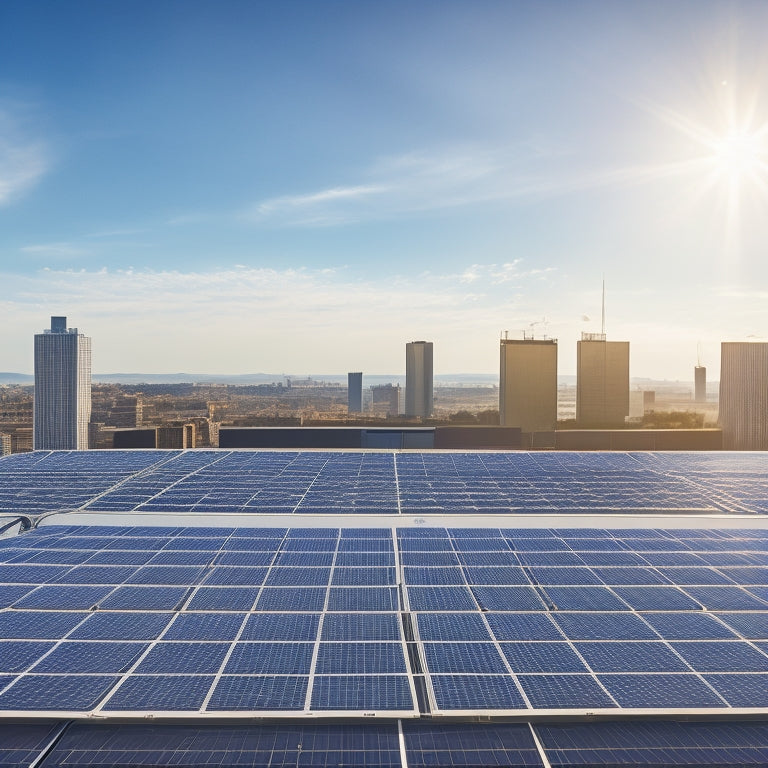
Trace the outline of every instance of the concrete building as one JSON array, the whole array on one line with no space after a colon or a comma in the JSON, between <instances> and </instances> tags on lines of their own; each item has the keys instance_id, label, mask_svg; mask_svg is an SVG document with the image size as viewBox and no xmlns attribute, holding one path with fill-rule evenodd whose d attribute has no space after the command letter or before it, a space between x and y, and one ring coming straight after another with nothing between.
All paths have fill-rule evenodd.
<instances>
[{"instance_id":1,"label":"concrete building","mask_svg":"<svg viewBox=\"0 0 768 768\"><path fill-rule=\"evenodd\" d=\"M414 341L406 344L406 375L405 414L408 416L426 418L431 416L433 411L433 343L424 341Z\"/></svg>"},{"instance_id":2,"label":"concrete building","mask_svg":"<svg viewBox=\"0 0 768 768\"><path fill-rule=\"evenodd\" d=\"M695 402L699 403L706 402L707 398L706 393L706 367L698 365L694 368L695 382L694 396Z\"/></svg>"},{"instance_id":3,"label":"concrete building","mask_svg":"<svg viewBox=\"0 0 768 768\"><path fill-rule=\"evenodd\" d=\"M370 410L372 415L397 416L401 413L401 386L389 383L382 385L375 385L370 388Z\"/></svg>"},{"instance_id":4,"label":"concrete building","mask_svg":"<svg viewBox=\"0 0 768 768\"><path fill-rule=\"evenodd\" d=\"M768 343L752 342L722 342L721 347L721 365L719 403L719 422L723 432L723 449L728 450L768 450Z\"/></svg>"},{"instance_id":5,"label":"concrete building","mask_svg":"<svg viewBox=\"0 0 768 768\"><path fill-rule=\"evenodd\" d=\"M348 413L361 413L363 409L362 380L363 372L348 372Z\"/></svg>"},{"instance_id":6,"label":"concrete building","mask_svg":"<svg viewBox=\"0 0 768 768\"><path fill-rule=\"evenodd\" d=\"M35 378L33 415L34 445L35 450L83 450L88 448L88 429L91 413L91 339L82 334L75 328L67 328L66 317L52 317L50 329L34 336L34 374Z\"/></svg>"},{"instance_id":7,"label":"concrete building","mask_svg":"<svg viewBox=\"0 0 768 768\"><path fill-rule=\"evenodd\" d=\"M551 432L555 430L557 421L557 341L553 339L502 339L500 343L500 377L499 398L500 426L517 427L524 433Z\"/></svg>"},{"instance_id":8,"label":"concrete building","mask_svg":"<svg viewBox=\"0 0 768 768\"><path fill-rule=\"evenodd\" d=\"M608 342L604 333L583 333L581 340L577 342L577 382L576 421L579 426L590 428L621 426L629 414L629 342Z\"/></svg>"}]
</instances>

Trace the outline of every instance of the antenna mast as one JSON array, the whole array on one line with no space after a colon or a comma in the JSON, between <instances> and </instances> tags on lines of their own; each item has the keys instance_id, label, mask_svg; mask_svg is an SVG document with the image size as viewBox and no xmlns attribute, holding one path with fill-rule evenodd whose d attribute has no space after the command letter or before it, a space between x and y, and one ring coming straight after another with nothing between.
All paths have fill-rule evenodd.
<instances>
[{"instance_id":1,"label":"antenna mast","mask_svg":"<svg viewBox=\"0 0 768 768\"><path fill-rule=\"evenodd\" d=\"M603 275L602 282L602 299L601 322L601 333L604 337L605 333L605 281Z\"/></svg>"}]
</instances>

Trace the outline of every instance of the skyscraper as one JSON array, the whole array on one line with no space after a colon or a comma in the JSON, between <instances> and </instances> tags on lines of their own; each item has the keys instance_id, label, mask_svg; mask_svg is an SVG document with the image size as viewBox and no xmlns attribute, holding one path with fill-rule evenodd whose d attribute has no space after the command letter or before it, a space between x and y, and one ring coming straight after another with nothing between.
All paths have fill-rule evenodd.
<instances>
[{"instance_id":1,"label":"skyscraper","mask_svg":"<svg viewBox=\"0 0 768 768\"><path fill-rule=\"evenodd\" d=\"M348 372L348 413L358 413L362 412L362 372Z\"/></svg>"},{"instance_id":2,"label":"skyscraper","mask_svg":"<svg viewBox=\"0 0 768 768\"><path fill-rule=\"evenodd\" d=\"M35 450L83 450L88 448L88 428L91 411L91 339L79 333L76 328L67 329L66 317L51 317L51 329L34 335L34 371L35 379L33 419L34 433L33 445Z\"/></svg>"},{"instance_id":3,"label":"skyscraper","mask_svg":"<svg viewBox=\"0 0 768 768\"><path fill-rule=\"evenodd\" d=\"M424 341L414 341L406 344L406 382L405 411L406 415L425 418L432 415L433 407L433 343Z\"/></svg>"},{"instance_id":4,"label":"skyscraper","mask_svg":"<svg viewBox=\"0 0 768 768\"><path fill-rule=\"evenodd\" d=\"M695 402L706 402L706 367L699 365L697 365L694 370L695 376L695 395L694 393Z\"/></svg>"},{"instance_id":5,"label":"skyscraper","mask_svg":"<svg viewBox=\"0 0 768 768\"><path fill-rule=\"evenodd\" d=\"M500 375L499 406L501 426L518 427L525 433L555 431L557 419L557 341L553 339L525 339L502 339L500 345Z\"/></svg>"},{"instance_id":6,"label":"skyscraper","mask_svg":"<svg viewBox=\"0 0 768 768\"><path fill-rule=\"evenodd\" d=\"M629 342L607 342L604 333L583 333L581 340L577 342L577 382L576 421L579 426L588 428L621 427L629 413Z\"/></svg>"},{"instance_id":7,"label":"skyscraper","mask_svg":"<svg viewBox=\"0 0 768 768\"><path fill-rule=\"evenodd\" d=\"M768 450L768 342L722 342L721 347L721 365L719 403L719 422L723 432L723 448L727 450Z\"/></svg>"}]
</instances>

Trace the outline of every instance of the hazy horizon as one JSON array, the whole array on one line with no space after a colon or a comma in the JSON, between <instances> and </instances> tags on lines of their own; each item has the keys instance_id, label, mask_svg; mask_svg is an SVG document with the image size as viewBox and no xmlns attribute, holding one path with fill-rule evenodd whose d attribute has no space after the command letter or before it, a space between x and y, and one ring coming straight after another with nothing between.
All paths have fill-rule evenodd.
<instances>
[{"instance_id":1,"label":"hazy horizon","mask_svg":"<svg viewBox=\"0 0 768 768\"><path fill-rule=\"evenodd\" d=\"M767 339L765 225L768 202L768 107L764 93L768 4L744 0L649 0L643 3L474 0L283 2L115 0L109 3L6 0L0 8L0 260L4 330L0 367L8 371L32 369L32 338L58 314L93 339L95 370L247 371L260 370L401 370L406 341L423 338L435 343L435 371L497 371L499 334L530 332L559 339L559 370L573 372L580 332L601 330L601 280L606 279L607 338L631 344L630 374L662 380L690 380L698 360L719 377L720 341Z\"/></svg>"}]
</instances>

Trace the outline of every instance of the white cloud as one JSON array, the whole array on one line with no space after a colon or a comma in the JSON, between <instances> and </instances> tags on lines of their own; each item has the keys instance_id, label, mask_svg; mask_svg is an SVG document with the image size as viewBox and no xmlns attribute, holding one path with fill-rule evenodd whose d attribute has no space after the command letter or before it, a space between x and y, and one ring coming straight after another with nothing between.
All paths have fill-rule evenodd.
<instances>
[{"instance_id":1,"label":"white cloud","mask_svg":"<svg viewBox=\"0 0 768 768\"><path fill-rule=\"evenodd\" d=\"M0 111L0 206L9 205L37 184L49 168L48 153L43 143L29 138L8 112Z\"/></svg>"}]
</instances>

